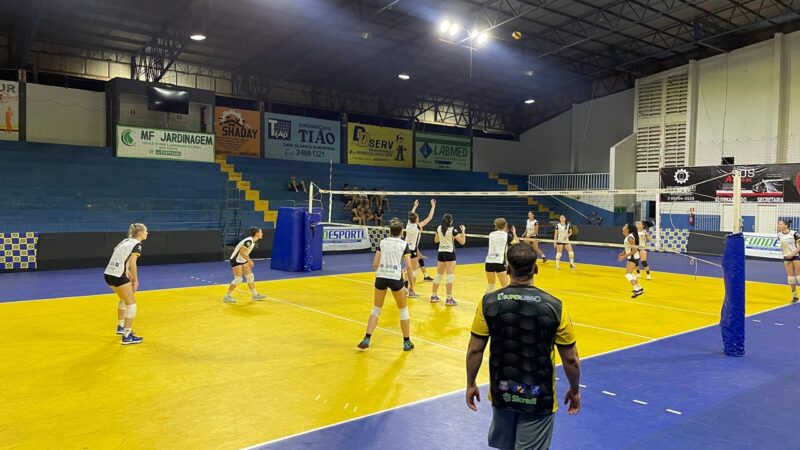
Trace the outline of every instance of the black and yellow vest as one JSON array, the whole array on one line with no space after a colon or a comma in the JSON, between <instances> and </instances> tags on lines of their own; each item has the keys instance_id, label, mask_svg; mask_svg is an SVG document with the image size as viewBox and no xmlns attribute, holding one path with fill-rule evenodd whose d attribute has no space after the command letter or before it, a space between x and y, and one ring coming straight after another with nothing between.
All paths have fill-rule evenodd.
<instances>
[{"instance_id":1,"label":"black and yellow vest","mask_svg":"<svg viewBox=\"0 0 800 450\"><path fill-rule=\"evenodd\" d=\"M483 313L490 331L490 388L492 403L496 408L509 409L523 413L544 414L553 412L555 390L554 379L554 350L556 333L561 320L562 308L561 301L534 286L510 286L485 295L483 302Z\"/></svg>"}]
</instances>

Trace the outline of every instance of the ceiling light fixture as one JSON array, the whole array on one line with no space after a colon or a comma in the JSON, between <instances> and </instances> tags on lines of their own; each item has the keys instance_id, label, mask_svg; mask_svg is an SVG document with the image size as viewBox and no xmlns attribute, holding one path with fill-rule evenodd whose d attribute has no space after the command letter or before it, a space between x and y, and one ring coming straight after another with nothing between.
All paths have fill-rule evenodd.
<instances>
[{"instance_id":1,"label":"ceiling light fixture","mask_svg":"<svg viewBox=\"0 0 800 450\"><path fill-rule=\"evenodd\" d=\"M489 33L484 31L484 32L479 33L477 37L477 44L482 45L484 44L488 41L489 37Z\"/></svg>"},{"instance_id":2,"label":"ceiling light fixture","mask_svg":"<svg viewBox=\"0 0 800 450\"><path fill-rule=\"evenodd\" d=\"M527 99L523 102L526 104L531 104L535 103L535 100L531 98L529 99Z\"/></svg>"},{"instance_id":3,"label":"ceiling light fixture","mask_svg":"<svg viewBox=\"0 0 800 450\"><path fill-rule=\"evenodd\" d=\"M399 75L398 73L398 78L400 78L402 80L408 80L412 77L409 74L405 73L400 73Z\"/></svg>"},{"instance_id":4,"label":"ceiling light fixture","mask_svg":"<svg viewBox=\"0 0 800 450\"><path fill-rule=\"evenodd\" d=\"M449 20L445 19L440 24L440 25L439 29L441 33L446 33L449 29L451 24L450 24Z\"/></svg>"},{"instance_id":5,"label":"ceiling light fixture","mask_svg":"<svg viewBox=\"0 0 800 450\"><path fill-rule=\"evenodd\" d=\"M448 29L448 34L452 37L456 36L460 30L460 25L456 23L452 23L454 24L451 24L449 30Z\"/></svg>"},{"instance_id":6,"label":"ceiling light fixture","mask_svg":"<svg viewBox=\"0 0 800 450\"><path fill-rule=\"evenodd\" d=\"M206 36L202 33L193 33L189 38L195 41L202 41L206 39Z\"/></svg>"}]
</instances>

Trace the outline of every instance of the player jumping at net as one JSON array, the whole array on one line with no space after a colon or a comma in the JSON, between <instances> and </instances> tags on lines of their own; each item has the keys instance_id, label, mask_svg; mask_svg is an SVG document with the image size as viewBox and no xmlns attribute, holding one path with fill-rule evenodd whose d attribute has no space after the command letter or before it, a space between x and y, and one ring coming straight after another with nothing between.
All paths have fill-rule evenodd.
<instances>
[{"instance_id":1,"label":"player jumping at net","mask_svg":"<svg viewBox=\"0 0 800 450\"><path fill-rule=\"evenodd\" d=\"M638 266L638 262L640 258L640 240L635 225L628 223L623 226L622 232L624 236L624 250L618 254L619 261L626 260L626 273L625 277L632 286L633 290L632 299L644 294L644 290L639 283L634 271Z\"/></svg>"},{"instance_id":2,"label":"player jumping at net","mask_svg":"<svg viewBox=\"0 0 800 450\"><path fill-rule=\"evenodd\" d=\"M233 279L230 284L228 291L223 298L223 302L232 304L236 302L232 295L237 286L246 280L249 288L251 292L253 301L259 301L263 300L267 297L258 293L254 283L255 277L253 273L254 263L250 256L251 251L255 248L256 243L263 237L263 233L261 229L256 227L249 228L249 236L241 240L236 246L229 259L233 274Z\"/></svg>"},{"instance_id":3,"label":"player jumping at net","mask_svg":"<svg viewBox=\"0 0 800 450\"><path fill-rule=\"evenodd\" d=\"M453 284L455 276L456 260L455 248L454 241L464 245L466 240L465 231L465 226L462 225L457 229L452 226L453 218L451 214L444 214L441 224L437 229L435 237L435 242L439 244L437 259L437 272L432 284L432 294L430 298L430 303L436 303L440 301L437 293L439 286L444 278L446 286L446 306L454 306L458 304L452 297Z\"/></svg>"},{"instance_id":4,"label":"player jumping at net","mask_svg":"<svg viewBox=\"0 0 800 450\"><path fill-rule=\"evenodd\" d=\"M411 251L407 242L401 239L403 228L402 223L393 218L389 227L391 236L381 240L373 261L373 268L376 272L373 308L368 320L366 334L357 347L361 349L366 349L370 346L372 334L377 326L386 295L387 289L391 290L399 311L400 319L400 325L403 337L403 351L411 351L415 346L410 340L410 320L402 273L404 263L406 275L410 280L413 275L411 264Z\"/></svg>"},{"instance_id":5,"label":"player jumping at net","mask_svg":"<svg viewBox=\"0 0 800 450\"><path fill-rule=\"evenodd\" d=\"M506 219L502 218L498 218L494 220L495 231L489 233L488 252L485 261L485 269L487 280L486 294L494 292L497 278L500 280L501 288L507 287L509 283L509 278L507 272L506 255L509 245L519 242L513 225L509 233Z\"/></svg>"},{"instance_id":6,"label":"player jumping at net","mask_svg":"<svg viewBox=\"0 0 800 450\"><path fill-rule=\"evenodd\" d=\"M638 237L640 242L639 249L639 261L637 264L636 274L637 278L641 278L641 267L644 267L646 274L646 280L652 280L650 267L647 260L648 252L646 249L648 243L652 241L652 236L647 229L652 226L652 223L647 221L637 221L635 225Z\"/></svg>"},{"instance_id":7,"label":"player jumping at net","mask_svg":"<svg viewBox=\"0 0 800 450\"><path fill-rule=\"evenodd\" d=\"M539 247L538 242L539 222L535 219L535 215L533 211L529 211L526 223L526 228L524 237L529 239L529 243L531 244L536 253L539 258L541 258L543 263L547 261L547 258L544 253Z\"/></svg>"},{"instance_id":8,"label":"player jumping at net","mask_svg":"<svg viewBox=\"0 0 800 450\"><path fill-rule=\"evenodd\" d=\"M436 204L436 199L430 199L431 209L426 218L420 221L419 216L415 211L419 205L419 201L415 200L408 216L408 222L405 231L405 241L408 245L411 252L410 255L411 260L412 276L409 281L410 285L408 295L409 298L417 298L420 296L414 291L413 287L417 271L420 267L420 257L418 253L418 248L421 236L421 229L430 222L434 215Z\"/></svg>"},{"instance_id":9,"label":"player jumping at net","mask_svg":"<svg viewBox=\"0 0 800 450\"><path fill-rule=\"evenodd\" d=\"M555 261L557 270L560 270L560 261L564 247L566 248L570 262L570 268L576 269L574 262L574 254L572 246L569 242L569 240L572 235L572 227L565 215L560 215L559 220L554 229L554 246L556 250L556 257Z\"/></svg>"},{"instance_id":10,"label":"player jumping at net","mask_svg":"<svg viewBox=\"0 0 800 450\"><path fill-rule=\"evenodd\" d=\"M140 223L130 224L127 238L121 241L115 248L104 273L105 281L118 297L118 323L116 331L116 335L122 335L121 341L122 345L140 344L144 338L134 335L132 325L137 312L137 305L135 299L135 293L139 284L137 262L142 252L142 242L148 238L148 231L146 226Z\"/></svg>"},{"instance_id":11,"label":"player jumping at net","mask_svg":"<svg viewBox=\"0 0 800 450\"><path fill-rule=\"evenodd\" d=\"M792 298L791 303L798 303L797 285L800 284L800 235L795 231L791 230L791 221L787 219L783 219L778 221L778 239L780 243L784 266L787 274L787 280L792 292Z\"/></svg>"}]
</instances>

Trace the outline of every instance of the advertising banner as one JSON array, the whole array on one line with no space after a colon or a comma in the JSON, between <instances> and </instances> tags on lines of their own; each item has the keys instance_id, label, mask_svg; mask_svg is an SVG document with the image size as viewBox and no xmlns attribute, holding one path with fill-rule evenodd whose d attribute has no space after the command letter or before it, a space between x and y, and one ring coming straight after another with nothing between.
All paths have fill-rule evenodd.
<instances>
[{"instance_id":1,"label":"advertising banner","mask_svg":"<svg viewBox=\"0 0 800 450\"><path fill-rule=\"evenodd\" d=\"M456 136L441 134L415 132L416 168L422 168L469 171L471 168L471 139L468 137Z\"/></svg>"},{"instance_id":2,"label":"advertising banner","mask_svg":"<svg viewBox=\"0 0 800 450\"><path fill-rule=\"evenodd\" d=\"M773 165L717 166L669 168L660 169L660 188L691 187L691 192L662 194L662 201L678 202L683 201L731 203L733 194L733 170L742 174L742 201L761 203L790 203L800 202L800 193L798 193L798 184L800 180L800 164L777 164Z\"/></svg>"},{"instance_id":3,"label":"advertising banner","mask_svg":"<svg viewBox=\"0 0 800 450\"><path fill-rule=\"evenodd\" d=\"M341 136L341 122L299 116L285 115L273 113L265 113L266 139L266 158L316 162L340 162Z\"/></svg>"},{"instance_id":4,"label":"advertising banner","mask_svg":"<svg viewBox=\"0 0 800 450\"><path fill-rule=\"evenodd\" d=\"M261 122L259 112L245 109L222 107L215 107L215 134L216 138L215 149L217 155L226 155L256 157L260 157Z\"/></svg>"},{"instance_id":5,"label":"advertising banner","mask_svg":"<svg viewBox=\"0 0 800 450\"><path fill-rule=\"evenodd\" d=\"M19 85L17 82L5 81L0 80L0 114L2 114L3 120L0 124L0 140L7 141L19 141Z\"/></svg>"},{"instance_id":6,"label":"advertising banner","mask_svg":"<svg viewBox=\"0 0 800 450\"><path fill-rule=\"evenodd\" d=\"M371 247L369 235L367 228L344 227L335 227L325 226L323 229L323 251L344 251L370 249Z\"/></svg>"},{"instance_id":7,"label":"advertising banner","mask_svg":"<svg viewBox=\"0 0 800 450\"><path fill-rule=\"evenodd\" d=\"M117 125L116 130L116 153L118 157L176 160L181 161L214 162L214 134L172 130L145 128Z\"/></svg>"},{"instance_id":8,"label":"advertising banner","mask_svg":"<svg viewBox=\"0 0 800 450\"><path fill-rule=\"evenodd\" d=\"M355 123L348 123L347 150L348 155L347 163L351 164L406 168L412 168L412 159L411 150L414 133L410 130L384 127Z\"/></svg>"},{"instance_id":9,"label":"advertising banner","mask_svg":"<svg viewBox=\"0 0 800 450\"><path fill-rule=\"evenodd\" d=\"M745 249L745 255L748 256L777 259L783 259L783 257L777 233L769 234L744 232Z\"/></svg>"}]
</instances>

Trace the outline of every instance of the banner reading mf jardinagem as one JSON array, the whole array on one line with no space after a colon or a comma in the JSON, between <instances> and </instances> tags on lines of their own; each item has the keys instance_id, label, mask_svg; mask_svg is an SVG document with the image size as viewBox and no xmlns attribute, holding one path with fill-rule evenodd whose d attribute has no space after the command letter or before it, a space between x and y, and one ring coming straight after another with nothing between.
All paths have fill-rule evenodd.
<instances>
[{"instance_id":1,"label":"banner reading mf jardinagem","mask_svg":"<svg viewBox=\"0 0 800 450\"><path fill-rule=\"evenodd\" d=\"M117 125L116 153L118 157L124 157L205 162L214 162L214 135L210 134L184 131L134 127Z\"/></svg>"},{"instance_id":2,"label":"banner reading mf jardinagem","mask_svg":"<svg viewBox=\"0 0 800 450\"><path fill-rule=\"evenodd\" d=\"M411 152L413 135L412 130L383 127L357 123L348 123L347 162L351 164L407 168L412 168L412 156Z\"/></svg>"},{"instance_id":3,"label":"banner reading mf jardinagem","mask_svg":"<svg viewBox=\"0 0 800 450\"><path fill-rule=\"evenodd\" d=\"M428 133L416 132L415 137L416 159L416 168L423 168L469 171L471 168L471 139L467 137Z\"/></svg>"}]
</instances>

